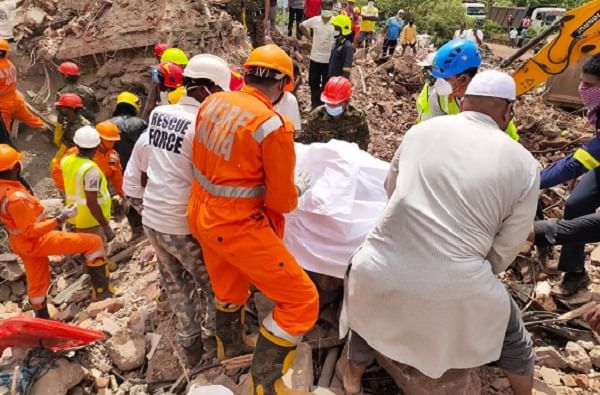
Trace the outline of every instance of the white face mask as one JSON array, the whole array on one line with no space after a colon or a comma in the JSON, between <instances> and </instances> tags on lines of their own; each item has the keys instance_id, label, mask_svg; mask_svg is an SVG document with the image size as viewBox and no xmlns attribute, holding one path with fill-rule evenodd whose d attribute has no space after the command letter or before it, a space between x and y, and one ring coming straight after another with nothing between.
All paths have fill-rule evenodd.
<instances>
[{"instance_id":1,"label":"white face mask","mask_svg":"<svg viewBox=\"0 0 600 395\"><path fill-rule=\"evenodd\" d=\"M327 18L328 18L332 17L333 13L333 11L331 10L321 10L321 16Z\"/></svg>"},{"instance_id":2,"label":"white face mask","mask_svg":"<svg viewBox=\"0 0 600 395\"><path fill-rule=\"evenodd\" d=\"M435 83L434 86L435 92L440 96L446 96L452 94L453 90L452 85L444 79L440 78L438 78Z\"/></svg>"},{"instance_id":3,"label":"white face mask","mask_svg":"<svg viewBox=\"0 0 600 395\"><path fill-rule=\"evenodd\" d=\"M327 104L325 104L325 110L329 116L336 117L340 115L344 112L344 107L340 105L341 106L331 106Z\"/></svg>"}]
</instances>

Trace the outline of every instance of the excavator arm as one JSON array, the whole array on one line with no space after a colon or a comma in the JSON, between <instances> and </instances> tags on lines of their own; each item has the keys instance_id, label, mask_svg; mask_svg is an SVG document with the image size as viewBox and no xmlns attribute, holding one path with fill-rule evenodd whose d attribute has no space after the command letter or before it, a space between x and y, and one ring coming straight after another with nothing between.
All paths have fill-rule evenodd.
<instances>
[{"instance_id":1,"label":"excavator arm","mask_svg":"<svg viewBox=\"0 0 600 395\"><path fill-rule=\"evenodd\" d=\"M549 42L534 56L529 59L512 74L517 86L517 96L524 94L545 81L551 76L562 73L572 64L576 63L583 58L600 53L600 0L595 0L587 3L582 6L569 11L561 18L553 23L550 28L536 37L512 56L501 63L501 67L508 66L530 49L557 32L559 34Z\"/></svg>"}]
</instances>

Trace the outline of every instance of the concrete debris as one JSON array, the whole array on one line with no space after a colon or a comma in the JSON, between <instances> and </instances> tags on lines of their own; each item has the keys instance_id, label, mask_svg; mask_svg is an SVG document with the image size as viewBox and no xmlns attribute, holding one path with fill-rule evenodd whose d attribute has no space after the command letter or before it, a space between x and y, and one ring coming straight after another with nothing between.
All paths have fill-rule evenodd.
<instances>
[{"instance_id":1,"label":"concrete debris","mask_svg":"<svg viewBox=\"0 0 600 395\"><path fill-rule=\"evenodd\" d=\"M535 348L536 361L539 365L544 366L549 368L560 369L566 369L568 366L567 360L552 346L548 346L544 347L539 347Z\"/></svg>"},{"instance_id":2,"label":"concrete debris","mask_svg":"<svg viewBox=\"0 0 600 395\"><path fill-rule=\"evenodd\" d=\"M547 311L553 312L557 310L557 307L551 295L551 285L546 281L537 283L535 290L535 294L534 299L537 304L543 309Z\"/></svg>"},{"instance_id":3,"label":"concrete debris","mask_svg":"<svg viewBox=\"0 0 600 395\"><path fill-rule=\"evenodd\" d=\"M144 336L139 334L134 333L128 330L123 330L116 333L106 344L109 355L118 368L122 371L127 371L137 369L144 363L146 351L146 342Z\"/></svg>"},{"instance_id":4,"label":"concrete debris","mask_svg":"<svg viewBox=\"0 0 600 395\"><path fill-rule=\"evenodd\" d=\"M558 371L557 370L545 367L540 368L540 372L545 383L549 385L556 386L560 386L561 384L561 379Z\"/></svg>"},{"instance_id":5,"label":"concrete debris","mask_svg":"<svg viewBox=\"0 0 600 395\"><path fill-rule=\"evenodd\" d=\"M114 313L123 308L124 302L119 298L110 298L102 301L94 302L89 305L85 311L90 317L95 318L99 313L104 312Z\"/></svg>"},{"instance_id":6,"label":"concrete debris","mask_svg":"<svg viewBox=\"0 0 600 395\"><path fill-rule=\"evenodd\" d=\"M596 369L600 369L600 346L595 346L589 353L590 358L593 365Z\"/></svg>"},{"instance_id":7,"label":"concrete debris","mask_svg":"<svg viewBox=\"0 0 600 395\"><path fill-rule=\"evenodd\" d=\"M297 348L295 358L291 367L283 378L285 384L291 389L302 392L308 392L311 388L314 382L312 348L306 343L300 343Z\"/></svg>"},{"instance_id":8,"label":"concrete debris","mask_svg":"<svg viewBox=\"0 0 600 395\"><path fill-rule=\"evenodd\" d=\"M565 348L565 352L569 368L582 373L589 373L592 368L592 362L589 356L586 352L585 349L578 344L571 341L567 343Z\"/></svg>"},{"instance_id":9,"label":"concrete debris","mask_svg":"<svg viewBox=\"0 0 600 395\"><path fill-rule=\"evenodd\" d=\"M590 255L590 260L593 265L599 266L600 264L600 246L599 246L595 248L594 249Z\"/></svg>"},{"instance_id":10,"label":"concrete debris","mask_svg":"<svg viewBox=\"0 0 600 395\"><path fill-rule=\"evenodd\" d=\"M72 303L79 300L74 295L79 291L88 283L90 278L88 274L82 274L79 278L65 289L58 294L52 299L55 304L59 305L63 303Z\"/></svg>"},{"instance_id":11,"label":"concrete debris","mask_svg":"<svg viewBox=\"0 0 600 395\"><path fill-rule=\"evenodd\" d=\"M76 363L70 362L64 359L59 359L54 366L39 378L32 388L31 393L33 395L66 395L68 391L82 381L85 376L85 372L82 366Z\"/></svg>"},{"instance_id":12,"label":"concrete debris","mask_svg":"<svg viewBox=\"0 0 600 395\"><path fill-rule=\"evenodd\" d=\"M18 280L24 276L24 269L22 264L17 262L16 258L15 261L9 262L0 262L0 279L2 279L13 282ZM12 254L2 254L5 255L14 255Z\"/></svg>"}]
</instances>

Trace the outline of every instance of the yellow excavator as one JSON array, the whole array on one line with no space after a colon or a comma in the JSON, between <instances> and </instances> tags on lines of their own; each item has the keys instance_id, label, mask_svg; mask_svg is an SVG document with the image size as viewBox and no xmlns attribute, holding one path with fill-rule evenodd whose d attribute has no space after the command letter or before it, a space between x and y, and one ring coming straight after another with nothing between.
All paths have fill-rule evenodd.
<instances>
[{"instance_id":1,"label":"yellow excavator","mask_svg":"<svg viewBox=\"0 0 600 395\"><path fill-rule=\"evenodd\" d=\"M577 86L579 82L579 70L577 66L578 62L587 57L600 53L600 0L594 0L569 11L563 16L557 20L545 31L530 41L513 55L502 62L500 66L507 67L531 49L537 47L546 40L550 38L549 42L538 52L512 73L517 87L517 97L531 90L551 77L555 79L553 86L559 91L570 92L576 95L574 102L580 103L577 93ZM566 77L564 83L557 83L560 76ZM570 100L568 93L564 98L566 105Z\"/></svg>"}]
</instances>

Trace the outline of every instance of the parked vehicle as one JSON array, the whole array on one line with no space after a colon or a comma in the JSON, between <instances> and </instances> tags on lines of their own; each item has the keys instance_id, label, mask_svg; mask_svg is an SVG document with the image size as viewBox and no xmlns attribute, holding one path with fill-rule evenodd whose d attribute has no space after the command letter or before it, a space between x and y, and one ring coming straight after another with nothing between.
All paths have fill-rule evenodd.
<instances>
[{"instance_id":1,"label":"parked vehicle","mask_svg":"<svg viewBox=\"0 0 600 395\"><path fill-rule=\"evenodd\" d=\"M558 7L543 7L539 6L521 7L492 6L487 17L503 27L508 27L508 19L511 14L514 18L513 27L518 28L522 20L525 16L529 16L531 19L531 27L538 29L551 25L556 20L561 17L566 13L566 9Z\"/></svg>"},{"instance_id":2,"label":"parked vehicle","mask_svg":"<svg viewBox=\"0 0 600 395\"><path fill-rule=\"evenodd\" d=\"M481 3L462 3L465 8L467 16L471 18L476 19L485 20L487 17L487 13L485 4Z\"/></svg>"}]
</instances>

